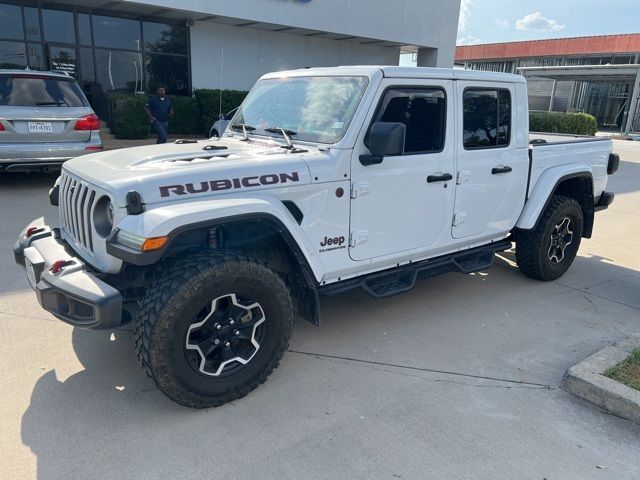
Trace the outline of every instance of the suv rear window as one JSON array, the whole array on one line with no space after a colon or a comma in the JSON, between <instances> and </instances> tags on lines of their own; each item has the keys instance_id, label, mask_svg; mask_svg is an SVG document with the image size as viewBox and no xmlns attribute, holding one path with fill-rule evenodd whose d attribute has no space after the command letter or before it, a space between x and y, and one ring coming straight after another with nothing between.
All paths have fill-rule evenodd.
<instances>
[{"instance_id":1,"label":"suv rear window","mask_svg":"<svg viewBox=\"0 0 640 480\"><path fill-rule=\"evenodd\" d=\"M88 103L78 84L72 79L56 78L43 76L23 75L0 75L0 105L6 106L55 107L87 107Z\"/></svg>"}]
</instances>

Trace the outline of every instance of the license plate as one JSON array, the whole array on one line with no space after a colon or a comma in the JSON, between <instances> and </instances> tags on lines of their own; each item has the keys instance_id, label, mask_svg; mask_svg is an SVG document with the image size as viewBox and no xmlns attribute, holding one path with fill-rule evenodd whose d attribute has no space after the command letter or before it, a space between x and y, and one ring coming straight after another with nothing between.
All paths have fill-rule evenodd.
<instances>
[{"instance_id":1,"label":"license plate","mask_svg":"<svg viewBox=\"0 0 640 480\"><path fill-rule=\"evenodd\" d=\"M27 278L32 288L35 289L37 283L36 278L35 270L33 265L31 263L26 257L25 260L25 265Z\"/></svg>"},{"instance_id":2,"label":"license plate","mask_svg":"<svg viewBox=\"0 0 640 480\"><path fill-rule=\"evenodd\" d=\"M53 133L52 122L28 122L28 129L29 133Z\"/></svg>"}]
</instances>

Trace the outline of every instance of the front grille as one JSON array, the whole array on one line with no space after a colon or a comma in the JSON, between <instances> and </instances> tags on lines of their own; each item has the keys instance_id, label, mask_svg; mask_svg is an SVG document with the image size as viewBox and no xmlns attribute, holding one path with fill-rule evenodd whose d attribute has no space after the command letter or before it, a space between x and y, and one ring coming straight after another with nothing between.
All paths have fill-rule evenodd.
<instances>
[{"instance_id":1,"label":"front grille","mask_svg":"<svg viewBox=\"0 0 640 480\"><path fill-rule=\"evenodd\" d=\"M93 228L91 220L91 214L93 206L97 199L96 191L90 185L63 172L61 176L59 198L59 214L61 225L66 232L74 239L77 244L82 246L90 252L94 252L93 239Z\"/></svg>"}]
</instances>

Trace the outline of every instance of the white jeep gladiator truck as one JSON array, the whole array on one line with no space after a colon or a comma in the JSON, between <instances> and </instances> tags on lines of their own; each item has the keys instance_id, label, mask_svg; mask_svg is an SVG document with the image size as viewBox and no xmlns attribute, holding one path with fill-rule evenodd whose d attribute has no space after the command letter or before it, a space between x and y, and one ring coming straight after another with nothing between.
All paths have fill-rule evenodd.
<instances>
[{"instance_id":1,"label":"white jeep gladiator truck","mask_svg":"<svg viewBox=\"0 0 640 480\"><path fill-rule=\"evenodd\" d=\"M51 203L59 207L59 226L46 226L41 218L28 224L13 248L43 309L78 328L109 329L133 322L137 355L145 371L168 397L188 407L212 407L242 397L266 380L287 350L295 314L319 325L319 297L359 288L379 299L410 290L418 279L453 271L468 273L490 268L495 253L515 247L517 263L522 273L545 282L563 276L574 260L582 238L591 237L595 212L612 204L613 194L605 191L608 176L617 170L620 158L612 152L611 139L529 135L526 80L514 75L444 69L385 67L337 67L265 74L255 85L220 138L102 152L68 161L50 194Z\"/></svg>"}]
</instances>

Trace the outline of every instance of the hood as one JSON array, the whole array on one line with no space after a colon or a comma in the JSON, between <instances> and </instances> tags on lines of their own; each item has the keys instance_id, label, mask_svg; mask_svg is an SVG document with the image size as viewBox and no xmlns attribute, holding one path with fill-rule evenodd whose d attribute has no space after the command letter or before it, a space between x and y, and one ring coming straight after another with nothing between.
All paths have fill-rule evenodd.
<instances>
[{"instance_id":1,"label":"hood","mask_svg":"<svg viewBox=\"0 0 640 480\"><path fill-rule=\"evenodd\" d=\"M144 204L226 193L236 193L242 190L258 190L310 183L310 173L303 156L316 156L320 152L292 153L284 149L276 142L244 142L234 139L224 139L215 141L208 140L191 143L155 145L122 149L81 156L68 161L64 165L64 170L113 194L119 207L125 206L126 193L134 190L141 194Z\"/></svg>"}]
</instances>

